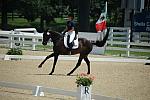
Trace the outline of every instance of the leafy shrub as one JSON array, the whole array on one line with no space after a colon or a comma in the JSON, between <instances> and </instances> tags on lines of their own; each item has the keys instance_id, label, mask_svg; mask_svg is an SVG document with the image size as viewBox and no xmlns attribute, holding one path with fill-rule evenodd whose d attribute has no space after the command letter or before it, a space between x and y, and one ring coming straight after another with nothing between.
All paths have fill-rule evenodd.
<instances>
[{"instance_id":1,"label":"leafy shrub","mask_svg":"<svg viewBox=\"0 0 150 100\"><path fill-rule=\"evenodd\" d=\"M95 78L94 76L83 73L79 74L81 75L78 75L75 83L77 84L77 87L82 86L80 85L84 86L88 86L92 85L93 82Z\"/></svg>"},{"instance_id":2,"label":"leafy shrub","mask_svg":"<svg viewBox=\"0 0 150 100\"><path fill-rule=\"evenodd\" d=\"M22 55L22 50L18 48L10 48L12 49L8 50L7 54L10 55Z\"/></svg>"}]
</instances>

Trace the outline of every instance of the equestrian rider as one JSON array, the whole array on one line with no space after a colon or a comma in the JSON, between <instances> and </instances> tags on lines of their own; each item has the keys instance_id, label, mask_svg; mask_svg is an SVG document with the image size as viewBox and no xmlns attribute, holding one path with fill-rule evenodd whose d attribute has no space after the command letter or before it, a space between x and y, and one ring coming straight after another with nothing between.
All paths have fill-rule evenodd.
<instances>
[{"instance_id":1,"label":"equestrian rider","mask_svg":"<svg viewBox=\"0 0 150 100\"><path fill-rule=\"evenodd\" d=\"M75 27L75 22L73 21L74 17L74 15L73 14L69 14L68 17L68 19L66 27L64 31L63 30L63 35L66 36L67 36L67 42L68 50L71 51L74 44L74 39L76 38Z\"/></svg>"}]
</instances>

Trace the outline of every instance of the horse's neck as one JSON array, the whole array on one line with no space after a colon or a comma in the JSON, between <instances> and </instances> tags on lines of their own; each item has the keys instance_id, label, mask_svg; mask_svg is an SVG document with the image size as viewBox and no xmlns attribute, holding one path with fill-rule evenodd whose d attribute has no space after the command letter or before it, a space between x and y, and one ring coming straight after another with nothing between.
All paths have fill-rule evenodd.
<instances>
[{"instance_id":1,"label":"horse's neck","mask_svg":"<svg viewBox=\"0 0 150 100\"><path fill-rule=\"evenodd\" d=\"M56 34L52 37L52 41L54 45L55 44L62 39L61 35L59 34L56 35Z\"/></svg>"}]
</instances>

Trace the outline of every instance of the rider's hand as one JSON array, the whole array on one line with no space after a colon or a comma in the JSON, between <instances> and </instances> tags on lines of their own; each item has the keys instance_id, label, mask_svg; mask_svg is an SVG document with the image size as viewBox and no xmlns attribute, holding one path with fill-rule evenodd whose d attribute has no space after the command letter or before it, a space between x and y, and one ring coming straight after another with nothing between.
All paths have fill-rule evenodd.
<instances>
[{"instance_id":1,"label":"rider's hand","mask_svg":"<svg viewBox=\"0 0 150 100\"><path fill-rule=\"evenodd\" d=\"M65 31L64 31L62 32L61 32L64 37L65 35Z\"/></svg>"}]
</instances>

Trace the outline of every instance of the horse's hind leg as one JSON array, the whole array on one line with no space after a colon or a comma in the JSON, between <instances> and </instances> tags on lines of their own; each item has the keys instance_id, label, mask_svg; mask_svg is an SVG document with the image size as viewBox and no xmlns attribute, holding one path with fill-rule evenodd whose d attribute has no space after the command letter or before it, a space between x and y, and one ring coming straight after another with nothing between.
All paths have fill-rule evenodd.
<instances>
[{"instance_id":1,"label":"horse's hind leg","mask_svg":"<svg viewBox=\"0 0 150 100\"><path fill-rule=\"evenodd\" d=\"M52 54L48 55L44 60L43 62L42 60L42 63L37 67L39 68L43 67L42 66L45 62L47 60L55 55L54 54L53 52Z\"/></svg>"},{"instance_id":2,"label":"horse's hind leg","mask_svg":"<svg viewBox=\"0 0 150 100\"><path fill-rule=\"evenodd\" d=\"M54 56L54 60L53 67L51 73L49 73L49 75L53 75L51 74L54 72L56 63L57 63L58 57L60 55L55 54Z\"/></svg>"},{"instance_id":3,"label":"horse's hind leg","mask_svg":"<svg viewBox=\"0 0 150 100\"><path fill-rule=\"evenodd\" d=\"M76 65L74 69L69 73L66 75L71 75L81 64L83 57L80 56Z\"/></svg>"},{"instance_id":4,"label":"horse's hind leg","mask_svg":"<svg viewBox=\"0 0 150 100\"><path fill-rule=\"evenodd\" d=\"M86 63L88 67L88 71L87 74L90 74L90 62L87 56L86 58L85 56L84 60Z\"/></svg>"}]
</instances>

